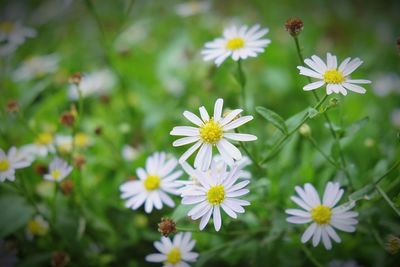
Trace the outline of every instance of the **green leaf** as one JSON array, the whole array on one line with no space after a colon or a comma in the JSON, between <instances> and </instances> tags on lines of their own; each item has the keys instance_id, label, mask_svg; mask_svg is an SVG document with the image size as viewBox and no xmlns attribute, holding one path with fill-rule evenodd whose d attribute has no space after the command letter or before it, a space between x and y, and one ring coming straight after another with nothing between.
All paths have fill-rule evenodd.
<instances>
[{"instance_id":1,"label":"green leaf","mask_svg":"<svg viewBox=\"0 0 400 267\"><path fill-rule=\"evenodd\" d=\"M0 239L1 239L10 234L15 232L26 225L28 221L33 215L35 211L22 197L14 195L15 196L9 195L5 195L0 198L0 208L1 212L0 227Z\"/></svg>"},{"instance_id":2,"label":"green leaf","mask_svg":"<svg viewBox=\"0 0 400 267\"><path fill-rule=\"evenodd\" d=\"M183 205L181 204L175 209L171 216L174 221L177 222L182 219L186 217L187 215L187 214L192 207L193 206L187 205Z\"/></svg>"},{"instance_id":3,"label":"green leaf","mask_svg":"<svg viewBox=\"0 0 400 267\"><path fill-rule=\"evenodd\" d=\"M284 120L282 117L273 111L263 107L258 106L257 108L256 106L256 111L265 119L269 122L271 123L284 134L288 134L288 129Z\"/></svg>"}]
</instances>

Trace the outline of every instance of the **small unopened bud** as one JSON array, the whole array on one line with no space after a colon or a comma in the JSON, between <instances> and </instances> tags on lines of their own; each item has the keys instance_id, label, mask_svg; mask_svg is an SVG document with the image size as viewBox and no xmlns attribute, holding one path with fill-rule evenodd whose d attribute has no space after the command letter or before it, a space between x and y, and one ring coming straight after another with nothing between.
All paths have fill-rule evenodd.
<instances>
[{"instance_id":1,"label":"small unopened bud","mask_svg":"<svg viewBox=\"0 0 400 267\"><path fill-rule=\"evenodd\" d=\"M82 74L79 72L77 72L75 73L69 77L69 82L74 84L78 86L80 83L82 79Z\"/></svg>"},{"instance_id":2,"label":"small unopened bud","mask_svg":"<svg viewBox=\"0 0 400 267\"><path fill-rule=\"evenodd\" d=\"M75 121L75 117L72 112L67 111L63 113L60 117L60 123L64 125L69 127L73 126L73 125Z\"/></svg>"},{"instance_id":3,"label":"small unopened bud","mask_svg":"<svg viewBox=\"0 0 400 267\"><path fill-rule=\"evenodd\" d=\"M288 31L290 35L294 36L294 37L299 35L303 29L303 22L301 19L297 18L290 18L286 21L285 25L286 31Z\"/></svg>"},{"instance_id":4,"label":"small unopened bud","mask_svg":"<svg viewBox=\"0 0 400 267\"><path fill-rule=\"evenodd\" d=\"M95 132L95 134L99 136L100 135L102 134L102 127L98 126L100 127L96 127Z\"/></svg>"},{"instance_id":5,"label":"small unopened bud","mask_svg":"<svg viewBox=\"0 0 400 267\"><path fill-rule=\"evenodd\" d=\"M48 173L48 169L47 166L42 164L39 164L34 167L36 173L41 176L46 175L44 174Z\"/></svg>"},{"instance_id":6,"label":"small unopened bud","mask_svg":"<svg viewBox=\"0 0 400 267\"><path fill-rule=\"evenodd\" d=\"M63 267L67 266L70 261L70 259L69 255L65 252L61 251L56 251L58 252L54 252L51 261L51 266L54 267Z\"/></svg>"},{"instance_id":7,"label":"small unopened bud","mask_svg":"<svg viewBox=\"0 0 400 267\"><path fill-rule=\"evenodd\" d=\"M171 234L176 232L176 224L172 219L168 218L161 218L161 222L158 225L158 230L163 236L167 237Z\"/></svg>"},{"instance_id":8,"label":"small unopened bud","mask_svg":"<svg viewBox=\"0 0 400 267\"><path fill-rule=\"evenodd\" d=\"M299 132L302 136L306 137L310 137L312 132L310 127L309 125L305 123L306 124L301 125L300 129L299 127Z\"/></svg>"},{"instance_id":9,"label":"small unopened bud","mask_svg":"<svg viewBox=\"0 0 400 267\"><path fill-rule=\"evenodd\" d=\"M15 113L19 112L19 106L18 102L14 100L11 100L7 102L7 106L6 107L7 112L11 113Z\"/></svg>"},{"instance_id":10,"label":"small unopened bud","mask_svg":"<svg viewBox=\"0 0 400 267\"><path fill-rule=\"evenodd\" d=\"M391 254L397 254L400 250L400 238L394 235L390 235L386 238L385 249Z\"/></svg>"},{"instance_id":11,"label":"small unopened bud","mask_svg":"<svg viewBox=\"0 0 400 267\"><path fill-rule=\"evenodd\" d=\"M335 107L339 104L339 100L336 98L331 98L329 101L329 108Z\"/></svg>"},{"instance_id":12,"label":"small unopened bud","mask_svg":"<svg viewBox=\"0 0 400 267\"><path fill-rule=\"evenodd\" d=\"M72 180L68 179L69 180L65 180L60 183L60 187L63 194L67 196L71 194L73 190L74 186L74 184Z\"/></svg>"},{"instance_id":13,"label":"small unopened bud","mask_svg":"<svg viewBox=\"0 0 400 267\"><path fill-rule=\"evenodd\" d=\"M75 156L74 159L74 164L78 169L82 169L82 167L86 164L86 160L84 156L78 155L79 156Z\"/></svg>"}]
</instances>

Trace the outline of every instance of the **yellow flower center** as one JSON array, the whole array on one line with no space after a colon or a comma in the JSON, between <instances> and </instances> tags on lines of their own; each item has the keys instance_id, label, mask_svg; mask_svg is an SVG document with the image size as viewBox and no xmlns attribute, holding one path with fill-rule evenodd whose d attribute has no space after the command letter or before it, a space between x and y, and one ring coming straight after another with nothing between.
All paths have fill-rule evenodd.
<instances>
[{"instance_id":1,"label":"yellow flower center","mask_svg":"<svg viewBox=\"0 0 400 267\"><path fill-rule=\"evenodd\" d=\"M52 143L53 141L53 135L50 133L43 133L39 134L39 135L36 140L36 143L42 145L48 145Z\"/></svg>"},{"instance_id":2,"label":"yellow flower center","mask_svg":"<svg viewBox=\"0 0 400 267\"><path fill-rule=\"evenodd\" d=\"M56 181L60 178L61 174L60 170L56 169L52 171L51 174L51 175Z\"/></svg>"},{"instance_id":3,"label":"yellow flower center","mask_svg":"<svg viewBox=\"0 0 400 267\"><path fill-rule=\"evenodd\" d=\"M33 219L28 222L27 227L28 231L33 235L37 235L42 236L46 234L48 229L47 228L46 226L45 226L40 222L36 219Z\"/></svg>"},{"instance_id":4,"label":"yellow flower center","mask_svg":"<svg viewBox=\"0 0 400 267\"><path fill-rule=\"evenodd\" d=\"M220 125L217 123L212 119L211 120L204 124L200 129L200 136L203 141L210 144L215 144L221 139L223 135L223 131Z\"/></svg>"},{"instance_id":5,"label":"yellow flower center","mask_svg":"<svg viewBox=\"0 0 400 267\"><path fill-rule=\"evenodd\" d=\"M10 165L8 160L7 159L4 159L0 160L0 171L5 171L9 169Z\"/></svg>"},{"instance_id":6,"label":"yellow flower center","mask_svg":"<svg viewBox=\"0 0 400 267\"><path fill-rule=\"evenodd\" d=\"M3 22L1 23L0 24L0 29L2 32L9 33L13 30L14 26L14 24L10 22Z\"/></svg>"},{"instance_id":7,"label":"yellow flower center","mask_svg":"<svg viewBox=\"0 0 400 267\"><path fill-rule=\"evenodd\" d=\"M244 47L245 42L242 38L238 37L228 40L226 47L229 50L236 50Z\"/></svg>"},{"instance_id":8,"label":"yellow flower center","mask_svg":"<svg viewBox=\"0 0 400 267\"><path fill-rule=\"evenodd\" d=\"M167 257L166 263L171 264L176 264L181 261L181 253L179 249L177 248L173 248L168 252Z\"/></svg>"},{"instance_id":9,"label":"yellow flower center","mask_svg":"<svg viewBox=\"0 0 400 267\"><path fill-rule=\"evenodd\" d=\"M328 224L330 221L332 213L330 208L326 206L322 205L318 205L311 210L311 216L314 221L318 224Z\"/></svg>"},{"instance_id":10,"label":"yellow flower center","mask_svg":"<svg viewBox=\"0 0 400 267\"><path fill-rule=\"evenodd\" d=\"M341 83L345 81L345 78L342 73L337 70L329 70L325 72L323 76L325 82L329 84L337 84Z\"/></svg>"},{"instance_id":11,"label":"yellow flower center","mask_svg":"<svg viewBox=\"0 0 400 267\"><path fill-rule=\"evenodd\" d=\"M210 188L207 193L207 201L213 205L218 205L222 203L225 198L225 191L223 185L217 185Z\"/></svg>"},{"instance_id":12,"label":"yellow flower center","mask_svg":"<svg viewBox=\"0 0 400 267\"><path fill-rule=\"evenodd\" d=\"M159 176L155 175L149 175L144 181L144 186L146 190L151 191L156 189L159 188L161 179L160 178Z\"/></svg>"},{"instance_id":13,"label":"yellow flower center","mask_svg":"<svg viewBox=\"0 0 400 267\"><path fill-rule=\"evenodd\" d=\"M77 146L82 148L88 146L89 142L89 137L84 133L77 133L75 136L75 143Z\"/></svg>"}]
</instances>

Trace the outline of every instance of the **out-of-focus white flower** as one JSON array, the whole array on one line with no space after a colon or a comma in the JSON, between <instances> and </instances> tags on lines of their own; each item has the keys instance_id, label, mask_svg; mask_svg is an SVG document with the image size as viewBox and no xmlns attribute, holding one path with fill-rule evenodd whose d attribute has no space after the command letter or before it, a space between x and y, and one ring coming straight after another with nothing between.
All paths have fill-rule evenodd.
<instances>
[{"instance_id":1,"label":"out-of-focus white flower","mask_svg":"<svg viewBox=\"0 0 400 267\"><path fill-rule=\"evenodd\" d=\"M60 158L56 157L52 161L49 166L49 173L44 175L44 179L47 180L56 182L60 182L72 172L73 167L69 166L67 162Z\"/></svg>"},{"instance_id":2,"label":"out-of-focus white flower","mask_svg":"<svg viewBox=\"0 0 400 267\"><path fill-rule=\"evenodd\" d=\"M182 3L180 3L175 6L175 10L176 14L183 17L187 17L207 12L210 8L211 7L211 3L210 2L206 0L200 1L195 1L191 0L193 1L189 1Z\"/></svg>"},{"instance_id":3,"label":"out-of-focus white flower","mask_svg":"<svg viewBox=\"0 0 400 267\"><path fill-rule=\"evenodd\" d=\"M124 183L120 186L121 196L123 199L127 199L125 206L134 210L135 210L144 204L146 213L151 213L154 207L159 210L163 208L163 203L170 207L174 207L175 203L166 193L177 195L181 192L177 189L182 185L176 181L182 174L182 171L174 171L178 163L174 157L167 160L167 155L163 152L159 153L157 152L146 159L146 169L140 168L137 169L137 176L140 180L129 181Z\"/></svg>"},{"instance_id":4,"label":"out-of-focus white flower","mask_svg":"<svg viewBox=\"0 0 400 267\"><path fill-rule=\"evenodd\" d=\"M3 182L7 180L12 181L16 180L15 179L15 172L17 169L24 168L30 166L32 162L20 151L18 151L16 147L12 147L9 149L7 155L1 148L0 151L0 182Z\"/></svg>"},{"instance_id":5,"label":"out-of-focus white flower","mask_svg":"<svg viewBox=\"0 0 400 267\"><path fill-rule=\"evenodd\" d=\"M388 73L390 74L381 74L376 77L372 86L373 90L376 95L380 97L384 97L390 95L391 93L395 93L400 94L400 88L399 86L400 82L400 78L397 74L393 73Z\"/></svg>"},{"instance_id":6,"label":"out-of-focus white flower","mask_svg":"<svg viewBox=\"0 0 400 267\"><path fill-rule=\"evenodd\" d=\"M0 56L8 55L13 53L17 48L19 46L24 43L27 38L36 37L36 32L34 29L23 26L19 21L15 22L9 21L2 21L0 24Z\"/></svg>"},{"instance_id":7,"label":"out-of-focus white flower","mask_svg":"<svg viewBox=\"0 0 400 267\"><path fill-rule=\"evenodd\" d=\"M272 42L268 39L261 38L270 31L266 28L260 29L260 25L255 25L250 28L244 25L239 27L233 26L226 28L223 33L223 36L205 44L205 46L201 53L205 61L213 60L217 66L220 66L229 56L235 61L247 59L249 57L256 57L260 53L264 52L265 47Z\"/></svg>"},{"instance_id":8,"label":"out-of-focus white flower","mask_svg":"<svg viewBox=\"0 0 400 267\"><path fill-rule=\"evenodd\" d=\"M26 226L26 231L25 229L26 236L28 240L33 240L35 236L45 236L48 232L49 228L49 224L41 215L37 215L29 221L28 222Z\"/></svg>"},{"instance_id":9,"label":"out-of-focus white flower","mask_svg":"<svg viewBox=\"0 0 400 267\"><path fill-rule=\"evenodd\" d=\"M160 253L151 254L146 257L146 261L151 262L159 262L164 264L163 267L191 267L187 262L195 262L199 254L191 251L194 248L196 241L191 239L191 233L179 233L175 235L173 241L167 237L161 237L161 240L154 242L154 246Z\"/></svg>"},{"instance_id":10,"label":"out-of-focus white flower","mask_svg":"<svg viewBox=\"0 0 400 267\"><path fill-rule=\"evenodd\" d=\"M143 20L136 22L132 25L131 25L119 35L115 42L114 46L117 51L121 52L130 51L133 47L136 44L144 40L148 37L149 31L149 25L148 21L144 20Z\"/></svg>"},{"instance_id":11,"label":"out-of-focus white flower","mask_svg":"<svg viewBox=\"0 0 400 267\"><path fill-rule=\"evenodd\" d=\"M397 108L393 110L390 116L391 116L391 121L392 125L398 128L400 128L400 108Z\"/></svg>"},{"instance_id":12,"label":"out-of-focus white flower","mask_svg":"<svg viewBox=\"0 0 400 267\"><path fill-rule=\"evenodd\" d=\"M135 148L132 146L128 145L124 145L122 148L121 153L123 159L127 161L133 161L137 158L139 154L139 150Z\"/></svg>"},{"instance_id":13,"label":"out-of-focus white flower","mask_svg":"<svg viewBox=\"0 0 400 267\"><path fill-rule=\"evenodd\" d=\"M290 199L303 209L288 209L284 211L289 215L287 221L294 224L306 224L312 222L303 234L301 238L301 242L304 243L308 241L312 238L312 243L315 248L319 244L321 240L326 249L329 250L332 248L332 244L331 239L338 243L342 241L334 229L335 228L342 231L349 232L354 232L356 228L358 212L350 211L355 205L355 203L335 207L342 197L344 192L340 187L339 183L328 182L326 186L322 201L322 203L315 188L309 183L305 184L303 188L296 185L295 189L299 197L293 195Z\"/></svg>"},{"instance_id":14,"label":"out-of-focus white flower","mask_svg":"<svg viewBox=\"0 0 400 267\"><path fill-rule=\"evenodd\" d=\"M81 92L83 97L87 97L95 95L100 95L109 92L114 87L116 83L116 79L114 74L109 70L104 69L98 71L83 75L83 76L79 85L79 89ZM78 89L76 85L70 85L68 93L70 99L75 100L79 99L79 94Z\"/></svg>"},{"instance_id":15,"label":"out-of-focus white flower","mask_svg":"<svg viewBox=\"0 0 400 267\"><path fill-rule=\"evenodd\" d=\"M329 95L333 93L340 93L347 96L347 90L362 94L366 93L366 89L356 84L368 84L372 81L361 79L350 79L350 74L354 72L363 62L358 58L351 59L350 57L346 58L338 67L337 57L327 52L327 63L325 64L321 58L315 55L310 58L305 59L303 62L311 68L308 68L301 66L296 67L300 70L300 74L306 76L321 80L309 84L303 87L303 90L307 91L314 90L323 86L326 84L326 93Z\"/></svg>"},{"instance_id":16,"label":"out-of-focus white flower","mask_svg":"<svg viewBox=\"0 0 400 267\"><path fill-rule=\"evenodd\" d=\"M57 54L51 54L49 55L39 56L35 56L28 59L23 62L21 66L14 71L13 76L14 80L17 81L32 80L32 79L44 76L44 75L53 73L57 71L60 58Z\"/></svg>"},{"instance_id":17,"label":"out-of-focus white flower","mask_svg":"<svg viewBox=\"0 0 400 267\"><path fill-rule=\"evenodd\" d=\"M54 142L57 149L59 151L62 153L70 153L72 150L73 144L73 140L71 135L64 135L58 134L55 136L55 140Z\"/></svg>"}]
</instances>

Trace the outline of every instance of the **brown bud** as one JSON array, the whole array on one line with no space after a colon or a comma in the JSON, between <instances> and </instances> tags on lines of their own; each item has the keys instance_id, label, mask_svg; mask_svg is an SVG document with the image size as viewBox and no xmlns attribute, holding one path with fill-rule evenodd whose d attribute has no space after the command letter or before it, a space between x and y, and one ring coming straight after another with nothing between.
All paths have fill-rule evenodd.
<instances>
[{"instance_id":1,"label":"brown bud","mask_svg":"<svg viewBox=\"0 0 400 267\"><path fill-rule=\"evenodd\" d=\"M99 126L95 129L95 134L98 135L98 136L102 134L102 128L103 127Z\"/></svg>"},{"instance_id":2,"label":"brown bud","mask_svg":"<svg viewBox=\"0 0 400 267\"><path fill-rule=\"evenodd\" d=\"M101 95L100 98L101 103L105 105L108 105L110 103L110 99L111 99L109 95Z\"/></svg>"},{"instance_id":3,"label":"brown bud","mask_svg":"<svg viewBox=\"0 0 400 267\"><path fill-rule=\"evenodd\" d=\"M75 121L75 117L72 112L67 111L63 113L60 117L60 123L64 125L69 127L73 126L73 125Z\"/></svg>"},{"instance_id":4,"label":"brown bud","mask_svg":"<svg viewBox=\"0 0 400 267\"><path fill-rule=\"evenodd\" d=\"M67 266L70 261L70 259L69 255L65 252L61 251L56 251L58 252L54 252L51 261L51 266L56 267L63 267Z\"/></svg>"},{"instance_id":5,"label":"brown bud","mask_svg":"<svg viewBox=\"0 0 400 267\"><path fill-rule=\"evenodd\" d=\"M19 106L18 102L14 100L11 100L7 102L7 106L6 108L7 112L12 113L17 113L19 110Z\"/></svg>"},{"instance_id":6,"label":"brown bud","mask_svg":"<svg viewBox=\"0 0 400 267\"><path fill-rule=\"evenodd\" d=\"M74 84L78 86L80 83L82 79L82 74L79 72L77 72L75 73L69 77L69 82Z\"/></svg>"},{"instance_id":7,"label":"brown bud","mask_svg":"<svg viewBox=\"0 0 400 267\"><path fill-rule=\"evenodd\" d=\"M286 21L285 25L286 31L288 31L294 37L299 35L303 29L303 21L300 19L296 17L294 18L290 18Z\"/></svg>"},{"instance_id":8,"label":"brown bud","mask_svg":"<svg viewBox=\"0 0 400 267\"><path fill-rule=\"evenodd\" d=\"M41 176L45 175L48 171L48 170L47 166L42 164L39 164L35 166L35 172Z\"/></svg>"},{"instance_id":9,"label":"brown bud","mask_svg":"<svg viewBox=\"0 0 400 267\"><path fill-rule=\"evenodd\" d=\"M84 156L78 155L74 157L74 164L78 169L82 169L82 167L86 164L86 160Z\"/></svg>"},{"instance_id":10,"label":"brown bud","mask_svg":"<svg viewBox=\"0 0 400 267\"><path fill-rule=\"evenodd\" d=\"M72 180L68 179L69 180L65 180L61 182L60 187L63 194L67 196L70 195L73 190L74 186L74 184Z\"/></svg>"},{"instance_id":11,"label":"brown bud","mask_svg":"<svg viewBox=\"0 0 400 267\"><path fill-rule=\"evenodd\" d=\"M167 237L171 234L176 232L176 224L172 219L166 218L162 218L160 223L158 225L158 230L163 236Z\"/></svg>"}]
</instances>

